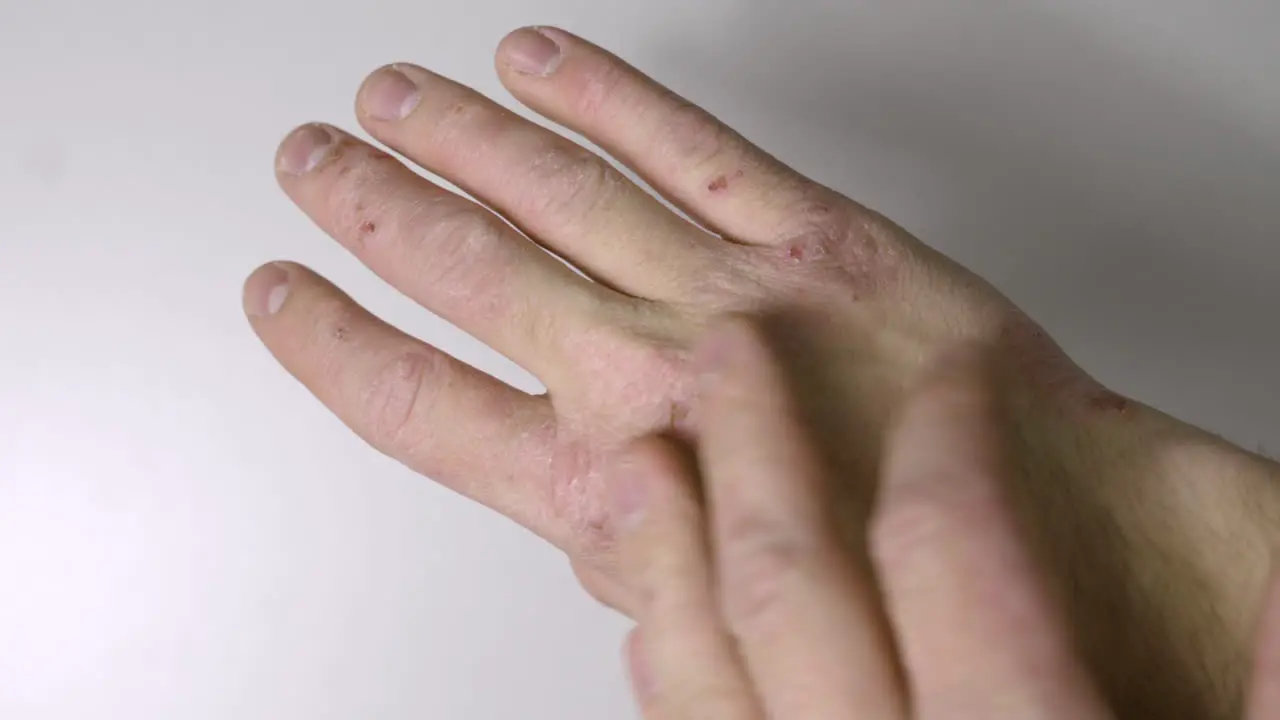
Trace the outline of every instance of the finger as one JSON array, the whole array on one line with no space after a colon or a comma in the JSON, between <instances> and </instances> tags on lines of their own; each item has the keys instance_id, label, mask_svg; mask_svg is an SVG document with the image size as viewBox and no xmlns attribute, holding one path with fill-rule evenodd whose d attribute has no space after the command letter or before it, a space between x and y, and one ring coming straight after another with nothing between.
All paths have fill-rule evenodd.
<instances>
[{"instance_id":1,"label":"finger","mask_svg":"<svg viewBox=\"0 0 1280 720\"><path fill-rule=\"evenodd\" d=\"M793 718L900 717L902 702L893 651L864 559L855 558L841 541L828 503L825 476L782 373L759 331L742 320L733 320L713 332L700 351L699 362L709 370L698 421L702 467L713 520L712 542L715 548L720 582L720 604L770 717Z\"/></svg>"},{"instance_id":2,"label":"finger","mask_svg":"<svg viewBox=\"0 0 1280 720\"><path fill-rule=\"evenodd\" d=\"M653 697L655 693L654 682L644 646L640 628L637 626L628 633L624 641L624 657L631 685L633 696L641 708L653 708Z\"/></svg>"},{"instance_id":3,"label":"finger","mask_svg":"<svg viewBox=\"0 0 1280 720\"><path fill-rule=\"evenodd\" d=\"M635 618L637 614L635 608L635 599L629 588L614 574L608 569L601 568L599 561L570 557L570 566L576 578L584 590L599 603L628 617Z\"/></svg>"},{"instance_id":4,"label":"finger","mask_svg":"<svg viewBox=\"0 0 1280 720\"><path fill-rule=\"evenodd\" d=\"M497 64L502 81L520 101L549 118L586 136L645 178L656 189L709 228L740 241L758 244L777 244L804 235L843 232L856 205L804 177L755 146L703 110L689 103L606 51L564 31L552 28L525 28L508 35L499 46Z\"/></svg>"},{"instance_id":5,"label":"finger","mask_svg":"<svg viewBox=\"0 0 1280 720\"><path fill-rule=\"evenodd\" d=\"M277 161L279 181L289 196L319 225L380 276L413 299L533 372L549 384L555 372L566 365L567 343L615 299L614 293L581 277L523 237L486 209L426 181L386 154L332 127L312 125L299 128L283 142Z\"/></svg>"},{"instance_id":6,"label":"finger","mask_svg":"<svg viewBox=\"0 0 1280 720\"><path fill-rule=\"evenodd\" d=\"M243 302L253 328L278 361L359 436L379 450L439 482L503 513L555 541L556 527L545 526L548 480L545 460L555 428L549 402L520 392L402 333L370 315L334 286L301 266L279 263L262 266L246 282Z\"/></svg>"},{"instance_id":7,"label":"finger","mask_svg":"<svg viewBox=\"0 0 1280 720\"><path fill-rule=\"evenodd\" d=\"M1247 717L1250 720L1280 720L1280 573L1273 568L1264 599L1257 629L1255 633L1255 650Z\"/></svg>"},{"instance_id":8,"label":"finger","mask_svg":"<svg viewBox=\"0 0 1280 720\"><path fill-rule=\"evenodd\" d=\"M888 445L885 472L871 538L888 610L893 621L916 715L923 720L963 717L1000 718L1099 718L1108 716L1084 670L1076 661L1066 629L1019 536L1012 513L1002 495L1003 457L1000 416L984 362L974 350L948 355L940 367L910 398Z\"/></svg>"},{"instance_id":9,"label":"finger","mask_svg":"<svg viewBox=\"0 0 1280 720\"><path fill-rule=\"evenodd\" d=\"M660 298L684 296L693 282L718 262L713 238L673 213L594 153L509 111L471 89L415 66L403 64L381 69L364 82L357 102L360 121L375 137L494 208L535 239L598 280L633 295Z\"/></svg>"},{"instance_id":10,"label":"finger","mask_svg":"<svg viewBox=\"0 0 1280 720\"><path fill-rule=\"evenodd\" d=\"M665 440L646 438L630 448L615 467L610 486L619 532L619 552L624 571L639 587L638 619L643 635L643 658L632 660L638 699L648 719L722 718L726 720L753 720L762 717L729 636L720 623L712 589L712 574L705 538L703 516L688 469L675 449ZM633 656L639 650L634 644L630 649Z\"/></svg>"}]
</instances>

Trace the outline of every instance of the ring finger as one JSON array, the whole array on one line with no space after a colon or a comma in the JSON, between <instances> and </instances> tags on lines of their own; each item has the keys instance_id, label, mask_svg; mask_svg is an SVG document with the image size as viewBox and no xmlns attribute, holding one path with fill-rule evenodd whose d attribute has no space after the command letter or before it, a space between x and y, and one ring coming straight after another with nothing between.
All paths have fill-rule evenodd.
<instances>
[{"instance_id":1,"label":"ring finger","mask_svg":"<svg viewBox=\"0 0 1280 720\"><path fill-rule=\"evenodd\" d=\"M632 300L581 277L515 231L491 212L418 176L389 155L337 129L322 125L309 125L298 129L283 142L277 159L278 179L289 197L321 227L381 277L419 303L483 341L551 384L550 376L567 365L564 345L611 308Z\"/></svg>"}]
</instances>

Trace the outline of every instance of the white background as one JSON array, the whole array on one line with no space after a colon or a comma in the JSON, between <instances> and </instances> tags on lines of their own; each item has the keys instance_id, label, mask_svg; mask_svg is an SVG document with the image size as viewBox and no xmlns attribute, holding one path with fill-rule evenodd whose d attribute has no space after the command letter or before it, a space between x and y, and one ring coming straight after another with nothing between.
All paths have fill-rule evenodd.
<instances>
[{"instance_id":1,"label":"white background","mask_svg":"<svg viewBox=\"0 0 1280 720\"><path fill-rule=\"evenodd\" d=\"M617 646L627 625L577 591L564 558L525 532L373 453L341 427L259 347L240 314L240 280L259 263L283 257L311 264L389 320L527 388L530 378L386 288L294 210L273 184L275 143L296 123L321 119L352 127L353 93L365 73L388 61L413 60L508 100L491 73L492 50L505 32L526 23L558 24L603 43L722 116L784 159L880 210L992 279L1041 320L1086 367L1119 389L1252 447L1280 442L1280 282L1280 3L1149 0L865 2L297 0L0 0L0 632L0 719L82 719L595 718L631 716Z\"/></svg>"}]
</instances>

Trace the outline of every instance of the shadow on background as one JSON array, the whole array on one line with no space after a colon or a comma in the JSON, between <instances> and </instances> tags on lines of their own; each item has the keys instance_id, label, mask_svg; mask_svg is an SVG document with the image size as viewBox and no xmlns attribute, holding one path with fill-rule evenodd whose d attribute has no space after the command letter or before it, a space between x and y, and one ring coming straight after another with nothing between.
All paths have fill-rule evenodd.
<instances>
[{"instance_id":1,"label":"shadow on background","mask_svg":"<svg viewBox=\"0 0 1280 720\"><path fill-rule=\"evenodd\" d=\"M1196 74L1192 55L1213 49L1123 42L1123 28L1089 25L1061 10L993 0L976 14L972 3L784 7L766 2L739 2L720 17L721 38L664 36L644 66L802 170L893 217L928 242L982 273L1044 323L1087 369L1124 392L1254 447L1280 438L1280 326L1274 321L1280 290L1273 279L1280 257L1280 131L1267 136L1248 107L1254 88Z\"/></svg>"}]
</instances>

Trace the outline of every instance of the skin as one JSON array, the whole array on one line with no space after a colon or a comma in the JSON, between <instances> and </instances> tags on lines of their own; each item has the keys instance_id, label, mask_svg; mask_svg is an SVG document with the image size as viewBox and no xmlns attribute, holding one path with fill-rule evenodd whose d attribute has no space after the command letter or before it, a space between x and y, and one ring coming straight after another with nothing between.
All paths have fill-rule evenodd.
<instances>
[{"instance_id":1,"label":"skin","mask_svg":"<svg viewBox=\"0 0 1280 720\"><path fill-rule=\"evenodd\" d=\"M923 359L961 340L994 346L1012 435L1009 496L1082 651L1106 698L1126 715L1177 718L1238 716L1248 640L1269 564L1279 466L1102 387L1069 360L1039 327L985 282L867 208L796 173L708 115L596 46L557 29L521 29L501 41L496 66L503 83L524 105L595 142L694 220L674 214L603 159L458 84L411 65L388 66L371 75L357 93L358 121L377 140L481 201L482 205L437 187L386 153L328 125L304 125L284 140L276 160L280 185L305 214L387 282L538 376L548 393L525 395L380 322L323 279L296 263L260 267L245 283L244 306L256 333L283 366L374 448L517 521L566 551L585 587L602 601L634 615L637 595L633 581L618 569L615 524L603 468L628 440L657 431L693 442L702 414L692 357L695 338L726 312L757 316L793 377L824 463L845 480L831 489L840 534L851 549L863 544L888 424Z\"/></svg>"},{"instance_id":2,"label":"skin","mask_svg":"<svg viewBox=\"0 0 1280 720\"><path fill-rule=\"evenodd\" d=\"M879 718L933 720L1097 720L1113 717L1072 646L1071 635L1026 546L1007 496L1009 466L998 386L982 349L966 347L946 352L913 385L887 438L879 499L868 530L870 552L861 557L840 539L838 517L824 501L830 484L786 374L760 331L738 319L713 330L698 361L704 411L695 466L683 447L657 435L640 440L623 453L609 476L624 568L639 586L638 627L628 638L627 653L637 698L647 720L721 719L726 720ZM1273 594L1261 624L1249 719L1280 718L1274 659L1280 644L1280 598Z\"/></svg>"}]
</instances>

